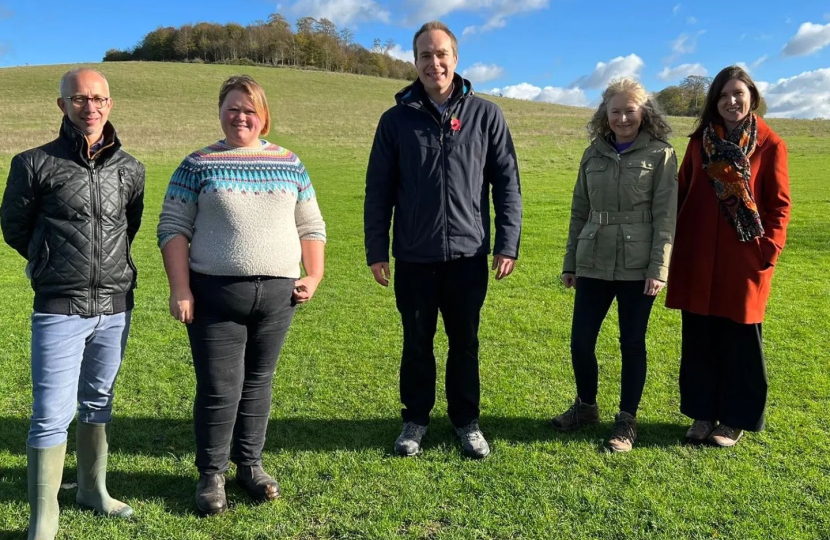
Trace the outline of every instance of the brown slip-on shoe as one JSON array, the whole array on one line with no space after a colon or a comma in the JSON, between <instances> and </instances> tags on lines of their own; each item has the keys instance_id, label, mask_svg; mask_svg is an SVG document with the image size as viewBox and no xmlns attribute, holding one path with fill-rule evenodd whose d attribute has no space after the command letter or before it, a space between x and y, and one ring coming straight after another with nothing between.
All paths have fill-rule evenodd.
<instances>
[{"instance_id":1,"label":"brown slip-on shoe","mask_svg":"<svg viewBox=\"0 0 830 540\"><path fill-rule=\"evenodd\" d=\"M707 440L715 446L727 448L735 446L741 438L743 434L743 430L729 427L724 424L719 424L711 433Z\"/></svg>"}]
</instances>

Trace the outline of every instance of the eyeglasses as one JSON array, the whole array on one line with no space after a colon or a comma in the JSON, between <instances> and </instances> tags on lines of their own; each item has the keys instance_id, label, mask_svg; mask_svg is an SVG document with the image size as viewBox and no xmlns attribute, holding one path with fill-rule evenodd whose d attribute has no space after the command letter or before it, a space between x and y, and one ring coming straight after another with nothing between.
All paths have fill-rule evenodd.
<instances>
[{"instance_id":1,"label":"eyeglasses","mask_svg":"<svg viewBox=\"0 0 830 540\"><path fill-rule=\"evenodd\" d=\"M64 96L63 99L69 100L75 108L81 109L87 106L88 101L92 101L94 108L99 109L106 107L110 100L110 97L106 97L96 96L91 98L81 95L76 95L72 96Z\"/></svg>"}]
</instances>

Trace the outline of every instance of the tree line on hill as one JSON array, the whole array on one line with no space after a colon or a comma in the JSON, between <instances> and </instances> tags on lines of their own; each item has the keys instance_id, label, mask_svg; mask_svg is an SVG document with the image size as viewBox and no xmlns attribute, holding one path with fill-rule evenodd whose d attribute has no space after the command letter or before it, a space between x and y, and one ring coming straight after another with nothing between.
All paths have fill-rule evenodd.
<instances>
[{"instance_id":1,"label":"tree line on hill","mask_svg":"<svg viewBox=\"0 0 830 540\"><path fill-rule=\"evenodd\" d=\"M376 38L371 51L353 42L353 33L348 28L338 29L334 23L324 18L303 17L296 21L296 32L282 15L274 13L265 21L257 21L250 25L202 23L184 25L178 28L160 27L146 34L139 44L129 50L109 49L102 61L164 61L253 65L288 66L410 80L418 77L413 63L395 59L386 53L395 45L391 39L383 43Z\"/></svg>"},{"instance_id":2,"label":"tree line on hill","mask_svg":"<svg viewBox=\"0 0 830 540\"><path fill-rule=\"evenodd\" d=\"M679 85L670 86L656 93L654 97L666 114L676 116L684 116L697 117L705 103L706 96L712 81L711 77L691 75L683 79ZM763 117L768 109L763 96L755 113Z\"/></svg>"}]
</instances>

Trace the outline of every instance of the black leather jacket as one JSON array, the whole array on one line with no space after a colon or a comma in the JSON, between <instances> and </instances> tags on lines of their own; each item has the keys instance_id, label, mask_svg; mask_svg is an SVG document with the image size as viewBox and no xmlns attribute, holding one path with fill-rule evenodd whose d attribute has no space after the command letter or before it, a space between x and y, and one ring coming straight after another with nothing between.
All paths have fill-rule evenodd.
<instances>
[{"instance_id":1,"label":"black leather jacket","mask_svg":"<svg viewBox=\"0 0 830 540\"><path fill-rule=\"evenodd\" d=\"M20 153L12 159L8 180L0 209L0 223L5 241L28 261L26 273L35 292L34 309L39 312L88 316L119 313L132 309L137 272L130 255L130 246L139 228L142 216L145 178L144 166L124 151L112 125L108 121L104 130L104 147L90 158L86 137L64 116L58 138L43 146Z\"/></svg>"}]
</instances>

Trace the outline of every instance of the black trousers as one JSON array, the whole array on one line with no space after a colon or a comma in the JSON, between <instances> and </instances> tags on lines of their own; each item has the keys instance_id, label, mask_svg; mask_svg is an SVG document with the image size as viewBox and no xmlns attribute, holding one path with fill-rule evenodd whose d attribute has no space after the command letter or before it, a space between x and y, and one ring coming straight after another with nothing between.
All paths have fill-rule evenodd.
<instances>
[{"instance_id":1,"label":"black trousers","mask_svg":"<svg viewBox=\"0 0 830 540\"><path fill-rule=\"evenodd\" d=\"M571 351L578 395L584 403L595 404L598 387L598 364L595 352L597 339L603 322L615 296L618 303L618 314L620 333L620 345L622 362L621 381L620 410L636 416L645 383L647 368L646 335L650 314L655 297L644 294L645 281L612 281L581 277L577 279L571 335Z\"/></svg>"},{"instance_id":2,"label":"black trousers","mask_svg":"<svg viewBox=\"0 0 830 540\"><path fill-rule=\"evenodd\" d=\"M279 354L295 311L292 295L294 280L285 278L208 276L191 271L191 288L195 304L194 321L187 326L197 382L194 410L195 437L197 446L195 463L200 473L222 473L228 469L229 448L232 442L231 460L238 465L251 466L260 464L271 407L272 381Z\"/></svg>"},{"instance_id":3,"label":"black trousers","mask_svg":"<svg viewBox=\"0 0 830 540\"><path fill-rule=\"evenodd\" d=\"M695 420L718 421L730 427L751 431L763 430L768 384L763 348L761 324L742 324L723 317L699 315L682 311L682 341L680 379L681 412Z\"/></svg>"},{"instance_id":4,"label":"black trousers","mask_svg":"<svg viewBox=\"0 0 830 540\"><path fill-rule=\"evenodd\" d=\"M435 404L436 366L433 345L439 310L442 315L449 346L446 370L446 393L449 417L454 426L461 427L479 418L480 390L478 354L479 348L478 333L480 314L486 295L489 275L486 256L463 258L447 262L425 264L396 261L394 286L397 306L402 318L403 332L403 348L400 375L400 389L403 421L428 426L430 413Z\"/></svg>"}]
</instances>

